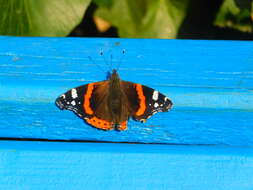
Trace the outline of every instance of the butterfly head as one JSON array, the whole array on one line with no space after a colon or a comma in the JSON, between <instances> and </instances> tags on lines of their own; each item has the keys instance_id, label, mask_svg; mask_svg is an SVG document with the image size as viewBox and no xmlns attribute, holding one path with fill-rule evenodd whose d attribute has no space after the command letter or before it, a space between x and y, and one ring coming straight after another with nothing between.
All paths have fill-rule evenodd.
<instances>
[{"instance_id":1,"label":"butterfly head","mask_svg":"<svg viewBox=\"0 0 253 190\"><path fill-rule=\"evenodd\" d=\"M106 77L107 80L112 80L114 78L119 78L119 77L118 73L116 69L112 69L112 70L107 72Z\"/></svg>"},{"instance_id":2,"label":"butterfly head","mask_svg":"<svg viewBox=\"0 0 253 190\"><path fill-rule=\"evenodd\" d=\"M115 80L119 79L119 75L116 69L113 69L111 73L110 74L109 80L110 79L111 80Z\"/></svg>"}]
</instances>

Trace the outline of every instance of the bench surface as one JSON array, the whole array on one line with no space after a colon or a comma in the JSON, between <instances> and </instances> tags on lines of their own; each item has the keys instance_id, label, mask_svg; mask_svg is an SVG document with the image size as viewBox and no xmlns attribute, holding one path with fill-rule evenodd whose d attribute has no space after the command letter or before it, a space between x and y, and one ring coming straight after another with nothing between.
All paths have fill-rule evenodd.
<instances>
[{"instance_id":1,"label":"bench surface","mask_svg":"<svg viewBox=\"0 0 253 190\"><path fill-rule=\"evenodd\" d=\"M1 37L0 38L0 136L1 140L0 165L0 189L74 189L92 188L109 189L228 189L252 189L253 175L252 155L253 133L253 43L244 41L216 41L129 39L78 38ZM122 79L143 84L158 90L168 96L175 104L169 113L158 113L152 117L144 124L129 120L129 130L120 132L116 131L103 131L90 127L70 111L61 111L54 104L55 99L67 90L87 83L104 80L111 64L114 69L120 64L118 71ZM80 141L97 141L92 143L18 141L18 139ZM101 141L114 142L127 142L131 144L121 143L101 143ZM154 143L152 144L132 144L133 143ZM11 139L16 141L7 141L3 139ZM99 55L102 50L103 56ZM123 49L126 53L122 54Z\"/></svg>"},{"instance_id":2,"label":"bench surface","mask_svg":"<svg viewBox=\"0 0 253 190\"><path fill-rule=\"evenodd\" d=\"M253 42L224 41L159 40L135 39L116 39L54 38L32 38L0 37L0 136L14 138L28 138L68 140L83 140L119 142L137 142L187 144L204 144L253 145L253 59ZM105 80L111 55L113 68L120 64L119 73L122 79L144 84L160 91L170 97L174 104L173 109L167 113L159 113L153 116L144 124L130 120L128 131L121 132L115 131L106 132L90 127L70 111L61 111L55 106L54 102L57 97L69 89L91 82ZM99 55L102 50L105 56ZM89 60L88 56L92 57L93 61ZM127 51L123 56L122 50Z\"/></svg>"},{"instance_id":3,"label":"bench surface","mask_svg":"<svg viewBox=\"0 0 253 190\"><path fill-rule=\"evenodd\" d=\"M253 148L205 146L195 146L135 144L111 143L82 143L50 142L19 142L1 141L0 161L0 185L1 189L15 189L22 190L33 189L42 190L46 189L51 190L66 190L73 189L77 190L90 189L120 189L124 190L135 189L165 189L186 190L190 189L199 190L236 190L240 189L247 190L252 190L253 184Z\"/></svg>"}]
</instances>

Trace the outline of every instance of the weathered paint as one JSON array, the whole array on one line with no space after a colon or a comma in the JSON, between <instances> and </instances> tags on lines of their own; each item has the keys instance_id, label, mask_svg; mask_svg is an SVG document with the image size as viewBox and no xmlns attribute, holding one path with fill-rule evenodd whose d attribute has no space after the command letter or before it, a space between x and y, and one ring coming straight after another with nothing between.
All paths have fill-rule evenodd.
<instances>
[{"instance_id":1,"label":"weathered paint","mask_svg":"<svg viewBox=\"0 0 253 190\"><path fill-rule=\"evenodd\" d=\"M167 143L184 144L220 144L253 146L253 42L239 41L209 41L175 40L124 39L82 38L34 38L0 37L0 137L58 139L96 140L109 141ZM71 112L59 110L54 104L55 98L67 90L80 85L105 79L106 75L94 62L106 71L109 69L104 59L109 63L111 54L113 55L112 65L116 66L122 59L119 71L121 79L147 85L167 95L174 103L171 111L167 113L160 113L155 115L144 124L130 120L128 124L128 130L123 132L113 131L100 131L89 126ZM88 57L92 57L93 63ZM126 53L122 54L124 48ZM102 57L100 51L104 52Z\"/></svg>"}]
</instances>

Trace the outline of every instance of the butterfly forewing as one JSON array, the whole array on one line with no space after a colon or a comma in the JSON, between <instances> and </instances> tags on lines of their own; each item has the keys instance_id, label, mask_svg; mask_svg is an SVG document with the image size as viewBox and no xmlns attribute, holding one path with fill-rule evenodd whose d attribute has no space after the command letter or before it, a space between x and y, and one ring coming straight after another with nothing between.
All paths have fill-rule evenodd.
<instances>
[{"instance_id":1,"label":"butterfly forewing","mask_svg":"<svg viewBox=\"0 0 253 190\"><path fill-rule=\"evenodd\" d=\"M87 89L87 85L83 85L78 87L77 87L70 90L58 97L55 102L57 106L61 109L63 109L70 110L74 112L80 117L84 119L85 118L88 116L84 110L83 106L84 102L84 94L85 94Z\"/></svg>"},{"instance_id":2,"label":"butterfly forewing","mask_svg":"<svg viewBox=\"0 0 253 190\"><path fill-rule=\"evenodd\" d=\"M136 120L143 121L147 119L154 114L158 112L165 112L169 110L171 108L172 104L171 100L167 97L158 91L143 85L125 81L122 81L123 85L122 85L124 90L127 95L130 107L130 108L134 108L134 112L132 116L132 117L136 119ZM139 108L142 106L142 109Z\"/></svg>"},{"instance_id":3,"label":"butterfly forewing","mask_svg":"<svg viewBox=\"0 0 253 190\"><path fill-rule=\"evenodd\" d=\"M86 85L80 86L72 89L68 91L56 99L56 105L61 109L65 109L70 110L77 114L81 118L85 120L94 127L106 130L112 129L112 122L111 124L112 119L110 113L108 109L107 99L108 95L108 81L102 81L100 82L90 83Z\"/></svg>"}]
</instances>

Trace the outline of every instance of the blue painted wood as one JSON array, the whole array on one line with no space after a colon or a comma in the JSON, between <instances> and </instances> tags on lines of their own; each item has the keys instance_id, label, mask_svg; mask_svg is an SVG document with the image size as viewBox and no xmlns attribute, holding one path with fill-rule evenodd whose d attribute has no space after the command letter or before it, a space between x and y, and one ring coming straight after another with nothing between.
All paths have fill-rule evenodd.
<instances>
[{"instance_id":1,"label":"blue painted wood","mask_svg":"<svg viewBox=\"0 0 253 190\"><path fill-rule=\"evenodd\" d=\"M44 190L66 190L73 189L77 190L90 189L128 189L174 189L187 190L191 189L198 190L236 190L240 189L247 190L251 190L253 186L253 148L205 146L178 146L158 145L107 143L70 143L36 142L1 141L0 161L0 189L12 189L25 190L29 189Z\"/></svg>"},{"instance_id":2,"label":"blue painted wood","mask_svg":"<svg viewBox=\"0 0 253 190\"><path fill-rule=\"evenodd\" d=\"M128 39L78 38L58 38L0 37L0 137L87 140L96 140L122 142L140 142L190 144L223 144L245 146L253 146L253 43L244 41L209 41L175 40ZM109 67L105 64L110 61L110 55L113 55L112 63L114 67L121 61L119 72L122 79L140 83L154 88L169 96L175 104L170 113L158 113L144 124L132 121L129 122L129 130L122 132L112 131L106 132L95 129L87 125L69 111L61 111L53 104L56 97L70 88L91 82L104 80ZM93 62L100 65L104 71L97 67ZM100 50L104 52L104 57L99 54ZM90 61L87 56L91 56L94 62ZM126 54L122 55L122 49L126 50Z\"/></svg>"}]
</instances>

